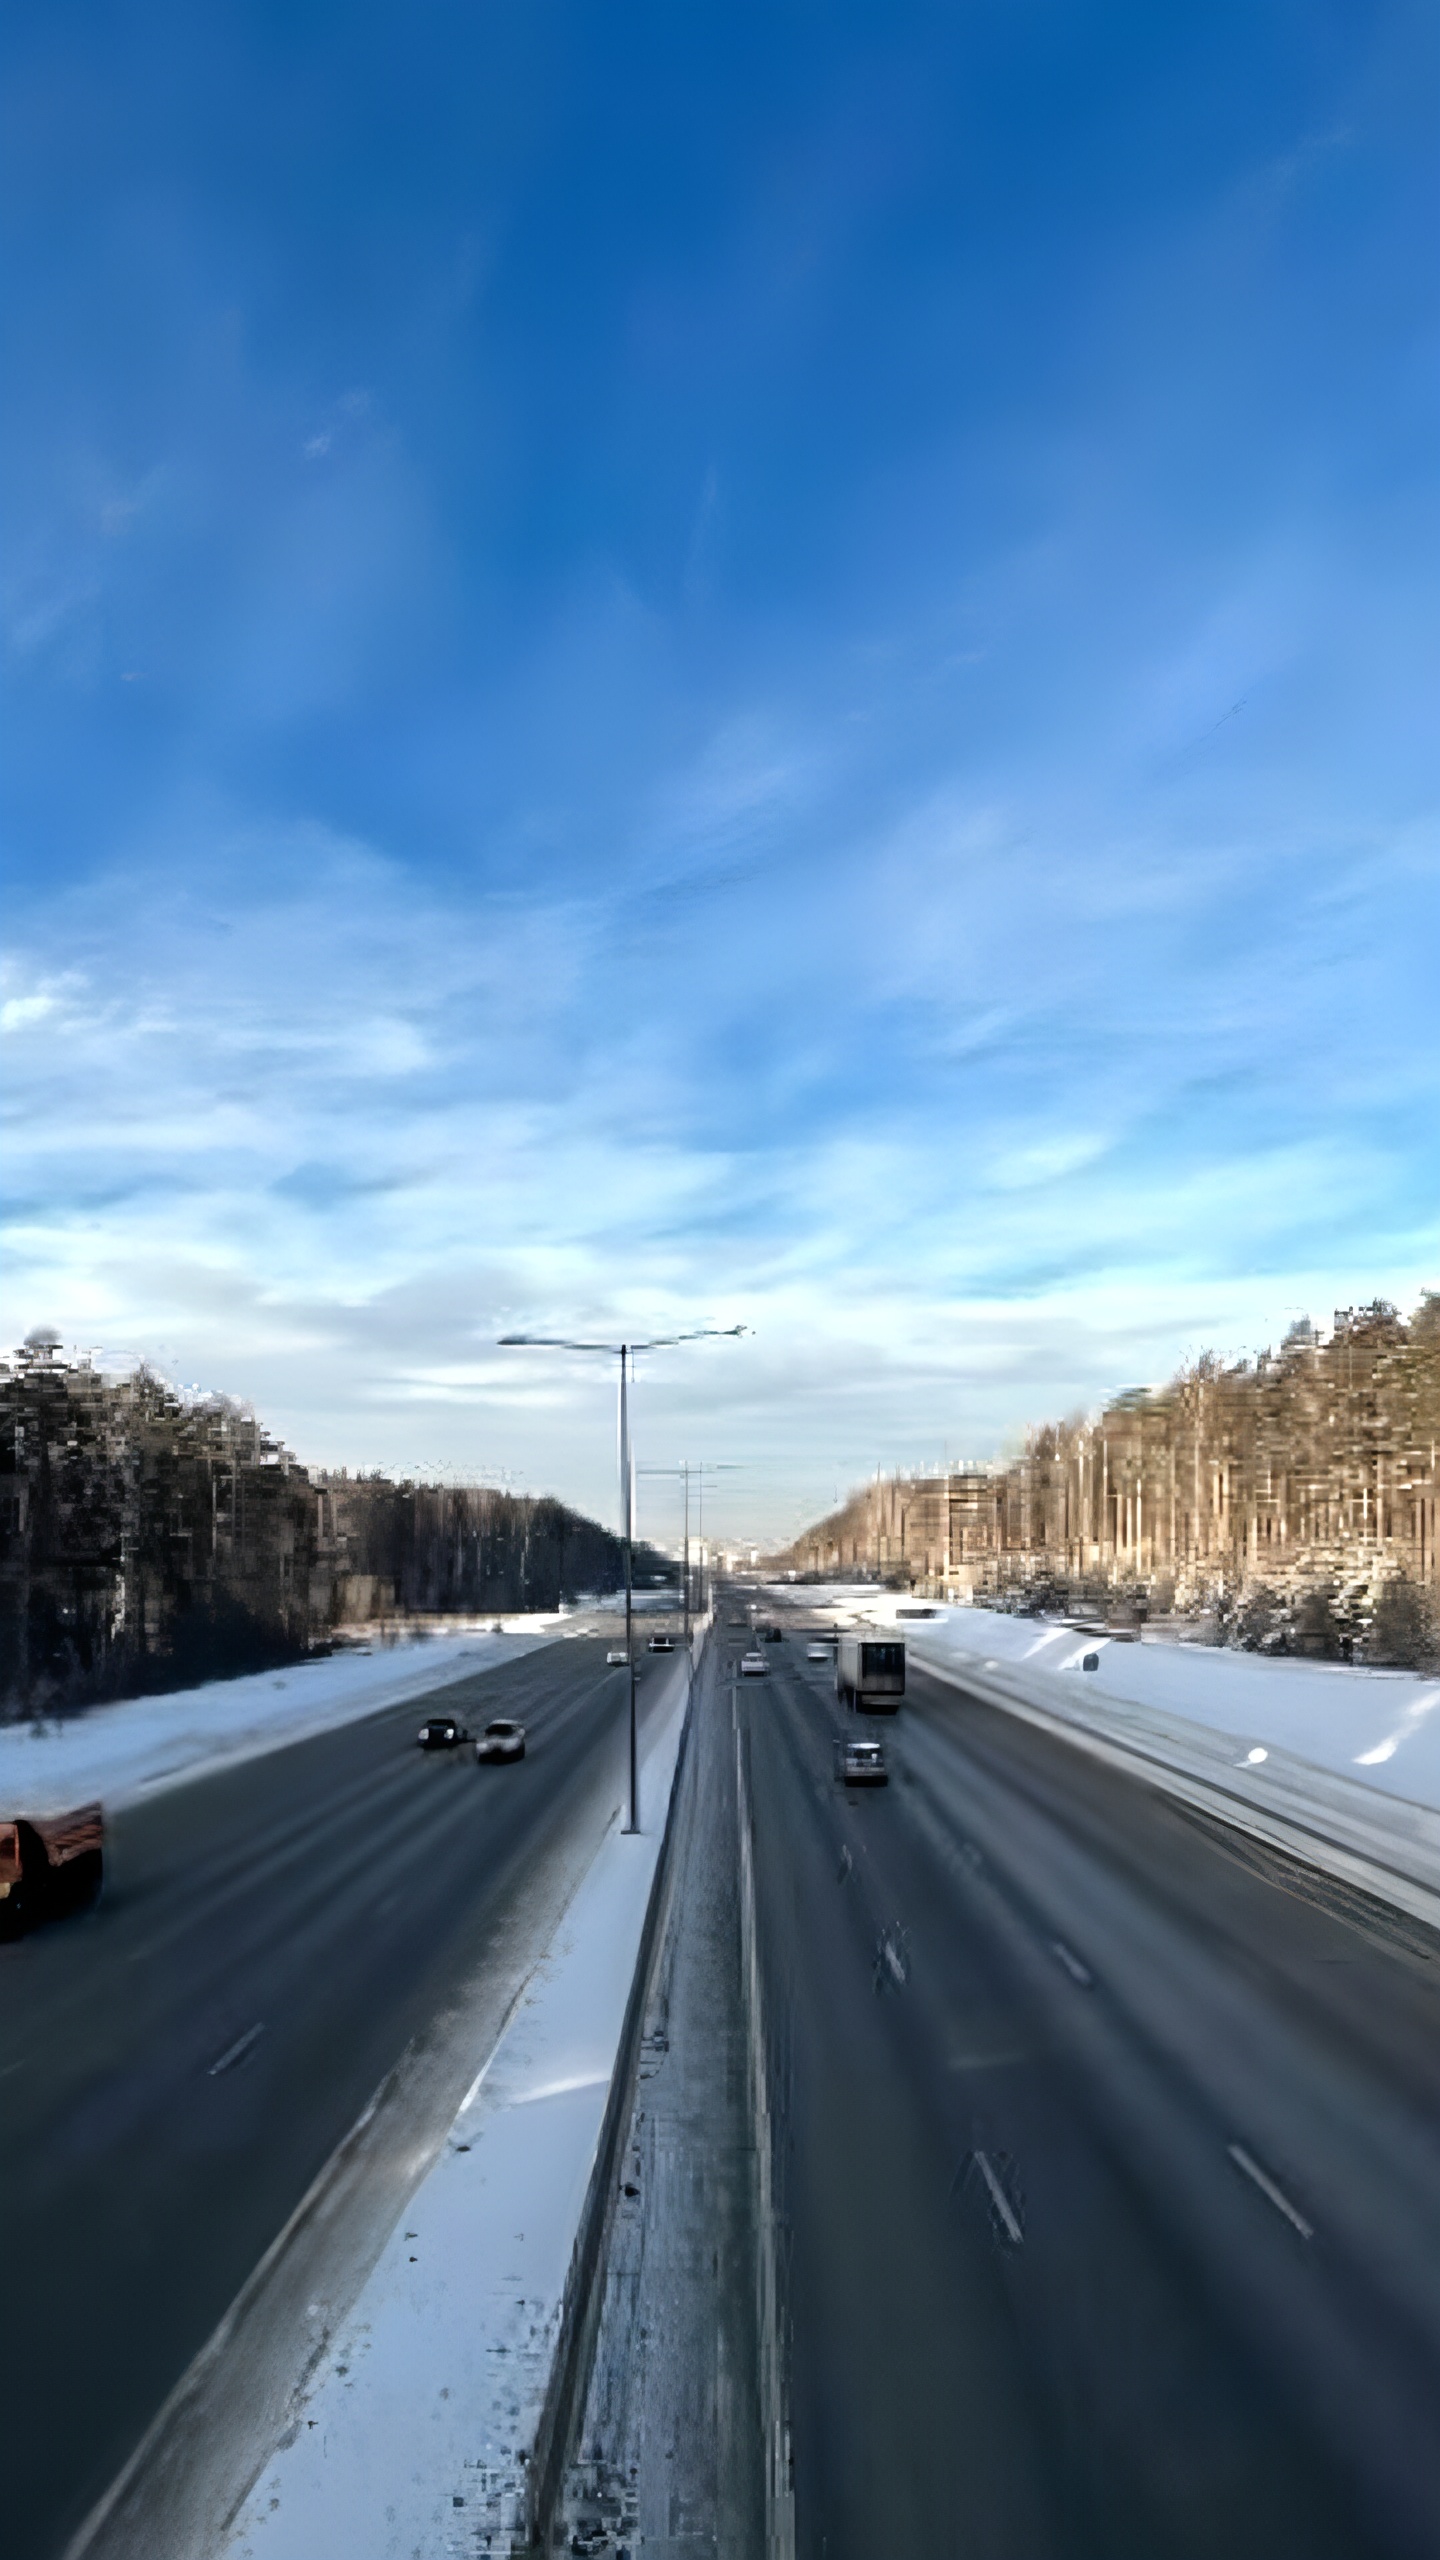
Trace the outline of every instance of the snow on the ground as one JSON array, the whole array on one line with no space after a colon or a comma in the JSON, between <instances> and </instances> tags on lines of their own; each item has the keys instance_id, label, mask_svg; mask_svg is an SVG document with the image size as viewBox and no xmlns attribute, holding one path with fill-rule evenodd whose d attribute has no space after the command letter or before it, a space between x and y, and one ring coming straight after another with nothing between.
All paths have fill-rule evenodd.
<instances>
[{"instance_id":1,"label":"snow on the ground","mask_svg":"<svg viewBox=\"0 0 1440 2560\"><path fill-rule=\"evenodd\" d=\"M1175 1718L1236 1740L1242 1761L1275 1750L1411 1803L1440 1811L1440 1680L1405 1673L1261 1656L1212 1647L1161 1641L1141 1643L1079 1633L1070 1625L961 1605L924 1603L874 1588L829 1586L814 1592L813 1601L896 1629L921 1663L1012 1672L1053 1681L1053 1697L1093 1715L1106 1702ZM1082 1669L1086 1656L1099 1657L1095 1671Z\"/></svg>"},{"instance_id":2,"label":"snow on the ground","mask_svg":"<svg viewBox=\"0 0 1440 2560\"><path fill-rule=\"evenodd\" d=\"M523 2514L527 2460L550 2375L568 2269L594 2162L670 1798L685 1711L688 1665L676 1662L668 1707L641 1764L641 1834L624 1834L617 1815L573 1897L554 1941L466 2098L439 2159L412 2196L395 2233L303 2396L295 2423L250 2492L224 2545L232 2560L314 2560L318 2553L343 2551L349 2560L392 2560L419 2550L437 2556L507 2548Z\"/></svg>"},{"instance_id":3,"label":"snow on the ground","mask_svg":"<svg viewBox=\"0 0 1440 2560\"><path fill-rule=\"evenodd\" d=\"M111 1810L140 1794L307 1737L491 1667L582 1627L580 1620L538 1615L509 1618L501 1635L488 1622L450 1634L354 1648L276 1670L101 1706L63 1722L0 1726L0 1816L60 1809L97 1797Z\"/></svg>"}]
</instances>

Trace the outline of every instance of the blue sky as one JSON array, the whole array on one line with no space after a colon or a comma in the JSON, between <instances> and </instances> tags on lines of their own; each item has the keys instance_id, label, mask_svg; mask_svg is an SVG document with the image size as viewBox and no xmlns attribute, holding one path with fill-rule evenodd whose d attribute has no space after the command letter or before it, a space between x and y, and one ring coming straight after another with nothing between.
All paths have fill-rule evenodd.
<instances>
[{"instance_id":1,"label":"blue sky","mask_svg":"<svg viewBox=\"0 0 1440 2560\"><path fill-rule=\"evenodd\" d=\"M1238 1354L1351 1300L1440 1284L1437 825L1436 16L1423 6L701 6L71 7L28 0L4 33L4 403L6 1338L51 1322L72 1342L248 1396L307 1459L485 1475L614 1509L610 1380L494 1352L499 1331L748 1322L755 1338L655 1362L641 1379L641 1457L725 1456L724 1523L761 1535L796 1526L870 1469L998 1452L1032 1422L1167 1370L1204 1344Z\"/></svg>"}]
</instances>

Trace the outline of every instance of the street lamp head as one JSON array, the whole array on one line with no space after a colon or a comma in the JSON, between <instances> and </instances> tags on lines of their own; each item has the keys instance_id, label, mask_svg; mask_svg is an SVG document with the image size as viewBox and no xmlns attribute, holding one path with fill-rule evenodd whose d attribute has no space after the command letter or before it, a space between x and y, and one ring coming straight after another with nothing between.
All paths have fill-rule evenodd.
<instances>
[{"instance_id":1,"label":"street lamp head","mask_svg":"<svg viewBox=\"0 0 1440 2560\"><path fill-rule=\"evenodd\" d=\"M604 1354L617 1357L624 1346L618 1344L580 1341L557 1337L535 1336L524 1334L510 1334L499 1338L497 1347L523 1347L556 1348L579 1352Z\"/></svg>"},{"instance_id":2,"label":"street lamp head","mask_svg":"<svg viewBox=\"0 0 1440 2560\"><path fill-rule=\"evenodd\" d=\"M668 1337L658 1337L640 1341L628 1346L632 1354L647 1352L703 1339L734 1339L744 1335L748 1329L742 1324L726 1328L703 1328Z\"/></svg>"},{"instance_id":3,"label":"street lamp head","mask_svg":"<svg viewBox=\"0 0 1440 2560\"><path fill-rule=\"evenodd\" d=\"M556 1348L583 1353L593 1353L611 1356L633 1355L703 1339L730 1339L742 1337L749 1330L743 1323L727 1328L702 1328L668 1337L657 1337L630 1343L584 1341L561 1337L536 1336L517 1333L498 1338L497 1347L523 1347Z\"/></svg>"}]
</instances>

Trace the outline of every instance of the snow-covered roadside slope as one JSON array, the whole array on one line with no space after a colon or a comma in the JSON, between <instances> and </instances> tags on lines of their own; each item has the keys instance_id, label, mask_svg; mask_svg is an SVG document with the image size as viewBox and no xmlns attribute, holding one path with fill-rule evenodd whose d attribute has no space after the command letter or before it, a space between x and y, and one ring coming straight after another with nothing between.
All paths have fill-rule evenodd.
<instances>
[{"instance_id":1,"label":"snow-covered roadside slope","mask_svg":"<svg viewBox=\"0 0 1440 2560\"><path fill-rule=\"evenodd\" d=\"M1440 1811L1440 1680L1395 1672L1268 1658L1210 1647L1162 1642L1138 1643L1088 1635L1052 1620L1017 1617L980 1608L915 1602L896 1594L830 1586L813 1594L821 1606L898 1629L918 1661L947 1669L1018 1674L1063 1710L1103 1719L1107 1707L1153 1714L1158 1724L1178 1720L1235 1742L1237 1762L1259 1767L1250 1755L1276 1752L1409 1803Z\"/></svg>"},{"instance_id":2,"label":"snow-covered roadside slope","mask_svg":"<svg viewBox=\"0 0 1440 2560\"><path fill-rule=\"evenodd\" d=\"M452 1635L339 1653L278 1670L98 1707L63 1724L0 1726L0 1815L56 1810L97 1797L113 1810L127 1801L211 1768L249 1758L428 1692L580 1629L581 1621L548 1618L512 1619L504 1635L472 1629Z\"/></svg>"}]
</instances>

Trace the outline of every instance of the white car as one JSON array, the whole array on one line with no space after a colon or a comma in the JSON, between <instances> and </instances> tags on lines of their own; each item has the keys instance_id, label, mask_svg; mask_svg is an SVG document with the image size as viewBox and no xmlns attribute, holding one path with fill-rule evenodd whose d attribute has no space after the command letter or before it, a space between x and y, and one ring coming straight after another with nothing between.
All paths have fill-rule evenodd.
<instances>
[{"instance_id":1,"label":"white car","mask_svg":"<svg viewBox=\"0 0 1440 2560\"><path fill-rule=\"evenodd\" d=\"M825 1641L813 1640L807 1644L806 1657L809 1662L827 1664L831 1657L831 1648Z\"/></svg>"},{"instance_id":2,"label":"white car","mask_svg":"<svg viewBox=\"0 0 1440 2560\"><path fill-rule=\"evenodd\" d=\"M512 1719L495 1719L488 1724L475 1743L476 1762L509 1762L525 1757L525 1727Z\"/></svg>"},{"instance_id":3,"label":"white car","mask_svg":"<svg viewBox=\"0 0 1440 2560\"><path fill-rule=\"evenodd\" d=\"M606 1656L606 1667L624 1666L628 1663L629 1657L627 1649L623 1646L608 1648Z\"/></svg>"},{"instance_id":4,"label":"white car","mask_svg":"<svg viewBox=\"0 0 1440 2560\"><path fill-rule=\"evenodd\" d=\"M758 1649L748 1651L741 1656L739 1664L740 1674L745 1677L768 1676L769 1665L763 1654Z\"/></svg>"}]
</instances>

